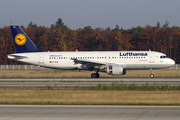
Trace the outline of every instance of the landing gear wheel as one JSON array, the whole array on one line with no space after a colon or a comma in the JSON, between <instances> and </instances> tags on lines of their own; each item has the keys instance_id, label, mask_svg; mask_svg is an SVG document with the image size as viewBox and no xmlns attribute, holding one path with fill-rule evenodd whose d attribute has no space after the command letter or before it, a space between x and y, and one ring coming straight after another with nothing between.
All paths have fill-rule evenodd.
<instances>
[{"instance_id":1,"label":"landing gear wheel","mask_svg":"<svg viewBox=\"0 0 180 120\"><path fill-rule=\"evenodd\" d=\"M152 74L149 76L152 78L154 78L154 75Z\"/></svg>"},{"instance_id":2,"label":"landing gear wheel","mask_svg":"<svg viewBox=\"0 0 180 120\"><path fill-rule=\"evenodd\" d=\"M100 75L97 73L96 74L96 78L99 78Z\"/></svg>"},{"instance_id":3,"label":"landing gear wheel","mask_svg":"<svg viewBox=\"0 0 180 120\"><path fill-rule=\"evenodd\" d=\"M96 73L92 73L91 76L91 78L96 78Z\"/></svg>"},{"instance_id":4,"label":"landing gear wheel","mask_svg":"<svg viewBox=\"0 0 180 120\"><path fill-rule=\"evenodd\" d=\"M99 74L97 73L92 73L91 76L91 78L99 78Z\"/></svg>"}]
</instances>

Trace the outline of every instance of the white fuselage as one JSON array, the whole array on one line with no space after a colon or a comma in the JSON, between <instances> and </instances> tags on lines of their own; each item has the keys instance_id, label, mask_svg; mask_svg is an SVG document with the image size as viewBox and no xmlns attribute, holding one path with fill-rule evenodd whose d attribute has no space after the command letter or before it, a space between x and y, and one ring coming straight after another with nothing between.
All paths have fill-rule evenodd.
<instances>
[{"instance_id":1,"label":"white fuselage","mask_svg":"<svg viewBox=\"0 0 180 120\"><path fill-rule=\"evenodd\" d=\"M123 69L159 69L173 66L175 63L172 59L168 58L167 58L165 54L159 52L149 51L98 51L88 52L86 51L82 52L78 52L74 51L76 52L40 52L24 53L20 53L12 54L8 55L8 58L11 59L35 65L51 68L66 70L71 70L75 69L82 70L88 70L88 66L80 64L81 63L75 63L73 59L88 60L86 61L95 62L99 62L105 63L104 67L110 65L114 64L123 66ZM25 56L23 57L15 57L17 56Z\"/></svg>"}]
</instances>

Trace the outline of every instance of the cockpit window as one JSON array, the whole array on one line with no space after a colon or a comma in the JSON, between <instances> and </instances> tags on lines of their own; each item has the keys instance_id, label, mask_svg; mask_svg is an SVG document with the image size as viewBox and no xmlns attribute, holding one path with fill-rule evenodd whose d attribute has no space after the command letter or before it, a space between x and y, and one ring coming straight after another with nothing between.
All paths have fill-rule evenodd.
<instances>
[{"instance_id":1,"label":"cockpit window","mask_svg":"<svg viewBox=\"0 0 180 120\"><path fill-rule=\"evenodd\" d=\"M160 56L160 58L169 58L166 56Z\"/></svg>"}]
</instances>

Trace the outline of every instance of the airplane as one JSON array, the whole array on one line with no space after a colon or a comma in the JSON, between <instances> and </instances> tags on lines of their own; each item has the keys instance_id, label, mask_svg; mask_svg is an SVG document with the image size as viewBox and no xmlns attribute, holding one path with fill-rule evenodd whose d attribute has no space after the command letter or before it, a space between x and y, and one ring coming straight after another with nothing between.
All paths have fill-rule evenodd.
<instances>
[{"instance_id":1,"label":"airplane","mask_svg":"<svg viewBox=\"0 0 180 120\"><path fill-rule=\"evenodd\" d=\"M149 69L150 71L150 77L153 78L154 76L152 69L161 69L170 67L174 65L175 64L174 60L173 60L169 58L163 53L158 52L149 50L150 51L76 51L78 50L69 52L67 51L50 52L46 52L39 50L36 46L20 27L16 25L11 25L13 26L10 26L13 38L17 53L11 54L8 55L8 58L14 60L34 65L42 66L43 67L64 70L86 70L93 71L92 75L91 73L91 78L99 78L99 72L104 72L110 75L124 75L126 74L126 70L140 70Z\"/></svg>"}]
</instances>

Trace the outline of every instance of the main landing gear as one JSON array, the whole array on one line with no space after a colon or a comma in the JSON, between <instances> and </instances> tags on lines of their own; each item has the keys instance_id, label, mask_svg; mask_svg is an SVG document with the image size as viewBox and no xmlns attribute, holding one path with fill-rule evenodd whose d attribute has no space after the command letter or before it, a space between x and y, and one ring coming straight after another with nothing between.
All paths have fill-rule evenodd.
<instances>
[{"instance_id":1,"label":"main landing gear","mask_svg":"<svg viewBox=\"0 0 180 120\"><path fill-rule=\"evenodd\" d=\"M96 73L92 73L91 76L91 78L99 78L100 74L99 76L98 70Z\"/></svg>"},{"instance_id":2,"label":"main landing gear","mask_svg":"<svg viewBox=\"0 0 180 120\"><path fill-rule=\"evenodd\" d=\"M152 69L150 69L150 77L153 78L154 77Z\"/></svg>"}]
</instances>

